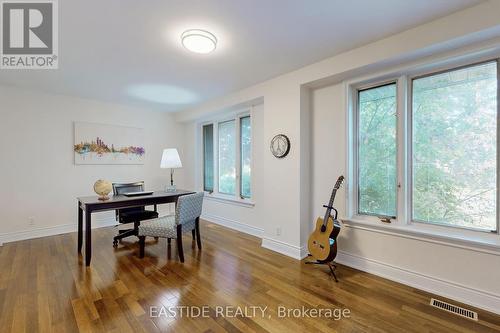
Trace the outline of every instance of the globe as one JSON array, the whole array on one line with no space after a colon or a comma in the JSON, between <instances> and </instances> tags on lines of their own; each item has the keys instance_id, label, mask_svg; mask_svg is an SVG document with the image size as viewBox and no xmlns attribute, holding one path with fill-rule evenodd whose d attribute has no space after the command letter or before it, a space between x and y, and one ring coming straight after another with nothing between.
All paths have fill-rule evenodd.
<instances>
[{"instance_id":1,"label":"globe","mask_svg":"<svg viewBox=\"0 0 500 333\"><path fill-rule=\"evenodd\" d=\"M112 191L112 183L109 181L100 179L96 181L94 185L94 189L95 193L99 195L99 200L108 200L109 198L108 194Z\"/></svg>"}]
</instances>

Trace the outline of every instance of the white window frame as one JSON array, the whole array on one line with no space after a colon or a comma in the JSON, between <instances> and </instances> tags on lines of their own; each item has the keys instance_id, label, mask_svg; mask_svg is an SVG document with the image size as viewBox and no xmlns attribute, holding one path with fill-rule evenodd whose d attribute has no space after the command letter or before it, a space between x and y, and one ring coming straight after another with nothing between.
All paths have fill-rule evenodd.
<instances>
[{"instance_id":1,"label":"white window frame","mask_svg":"<svg viewBox=\"0 0 500 333\"><path fill-rule=\"evenodd\" d=\"M241 159L241 118L250 117L252 128L251 136L252 146L254 141L253 134L253 119L250 108L231 113L204 121L199 123L198 130L200 139L199 143L200 147L203 147L203 125L204 126L212 124L214 137L213 141L214 165L214 175L213 192L204 191L204 163L203 148L201 149L201 178L201 188L205 193L206 198L222 202L230 202L245 206L253 206L254 204L252 198L254 194L253 189L253 174L251 174L252 179L251 184L251 197L246 198L241 195L241 170L242 166ZM236 177L235 194L233 195L219 192L219 123L235 120L235 137L237 138L235 150L236 154L235 158L236 164ZM251 163L253 168L254 159L252 153Z\"/></svg>"},{"instance_id":2,"label":"white window frame","mask_svg":"<svg viewBox=\"0 0 500 333\"><path fill-rule=\"evenodd\" d=\"M492 59L473 62L454 67L416 74L408 76L408 83L407 87L408 91L408 118L407 139L409 143L408 146L408 155L406 163L409 167L408 172L408 204L409 210L408 214L411 224L418 224L443 226L445 227L463 229L473 231L500 234L499 211L499 198L500 192L498 179L500 175L499 168L499 152L498 150L500 141L499 139L500 131L499 133L500 107L499 103L500 101L499 91L500 81L500 58L492 58ZM423 78L462 69L464 69L488 63L492 63L496 61L497 71L497 127L496 131L497 137L497 145L496 149L497 153L496 160L497 160L496 173L497 178L496 185L496 230L487 231L487 230L471 227L457 226L430 221L420 221L413 218L412 213L412 207L413 179L412 154L413 116L413 107L412 103L413 97L413 81L416 79Z\"/></svg>"},{"instance_id":3,"label":"white window frame","mask_svg":"<svg viewBox=\"0 0 500 333\"><path fill-rule=\"evenodd\" d=\"M400 102L398 98L399 87L398 82L399 78L390 78L385 80L372 83L357 85L353 86L354 92L352 102L354 112L353 115L354 126L353 131L354 135L353 139L354 149L353 170L354 170L352 179L353 181L354 200L353 204L355 215L358 219L374 220L381 215L371 214L359 214L359 146L359 101L358 99L360 91L366 90L392 84L396 84L396 93L397 91L396 100L396 110L399 111L399 106ZM400 185L399 176L399 152L400 146L398 143L398 135L399 127L396 123L396 147L397 151L396 153L397 177L396 182ZM396 212L399 213L399 197L396 193Z\"/></svg>"},{"instance_id":4,"label":"white window frame","mask_svg":"<svg viewBox=\"0 0 500 333\"><path fill-rule=\"evenodd\" d=\"M497 253L500 249L500 223L499 218L500 204L500 87L500 54L497 50L494 54L466 56L457 56L458 60L450 59L434 63L425 63L409 68L400 68L392 73L387 73L344 82L346 94L347 158L346 165L348 180L346 187L346 222L357 228L367 228L390 234L402 234L406 237L428 240L439 242L443 241L461 245L492 249ZM412 166L411 153L412 79L476 65L493 61L497 61L497 80L498 84L497 103L497 176L497 220L496 231L489 231L450 225L412 221L411 204L411 178ZM397 217L389 224L383 223L376 216L362 215L358 214L358 168L357 164L358 112L358 91L383 85L396 81L397 87L397 192Z\"/></svg>"}]
</instances>

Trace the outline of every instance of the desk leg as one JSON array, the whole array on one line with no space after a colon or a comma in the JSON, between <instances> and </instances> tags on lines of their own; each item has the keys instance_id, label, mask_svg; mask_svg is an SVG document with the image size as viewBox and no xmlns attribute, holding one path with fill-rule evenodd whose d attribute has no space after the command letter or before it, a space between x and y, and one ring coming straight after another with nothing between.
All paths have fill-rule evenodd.
<instances>
[{"instance_id":1,"label":"desk leg","mask_svg":"<svg viewBox=\"0 0 500 333\"><path fill-rule=\"evenodd\" d=\"M77 247L78 253L81 253L83 241L83 211L81 207L80 208L80 203L78 203L78 249Z\"/></svg>"},{"instance_id":2,"label":"desk leg","mask_svg":"<svg viewBox=\"0 0 500 333\"><path fill-rule=\"evenodd\" d=\"M86 266L90 266L92 251L91 246L92 248L91 241L91 213L90 211L86 211L85 218L85 252Z\"/></svg>"}]
</instances>

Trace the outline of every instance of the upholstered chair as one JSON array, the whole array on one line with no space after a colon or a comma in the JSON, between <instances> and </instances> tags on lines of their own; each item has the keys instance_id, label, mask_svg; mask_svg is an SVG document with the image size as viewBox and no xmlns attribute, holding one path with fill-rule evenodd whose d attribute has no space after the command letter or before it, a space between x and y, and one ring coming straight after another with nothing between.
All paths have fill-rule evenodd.
<instances>
[{"instance_id":1,"label":"upholstered chair","mask_svg":"<svg viewBox=\"0 0 500 333\"><path fill-rule=\"evenodd\" d=\"M198 249L201 249L201 242L199 224L199 218L202 212L203 197L204 193L200 192L193 194L180 196L177 202L176 207L175 215L170 215L151 220L139 226L138 236L139 234L140 258L144 258L145 240L146 236L155 237L167 238L168 244L170 244L172 238L176 239L180 261L184 263L184 258L182 240L182 233L191 231L197 242Z\"/></svg>"}]
</instances>

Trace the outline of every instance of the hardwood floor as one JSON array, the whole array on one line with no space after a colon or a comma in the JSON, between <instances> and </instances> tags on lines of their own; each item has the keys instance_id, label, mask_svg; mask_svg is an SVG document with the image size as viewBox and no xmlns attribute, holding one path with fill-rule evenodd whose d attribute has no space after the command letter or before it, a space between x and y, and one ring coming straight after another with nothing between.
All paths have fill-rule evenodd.
<instances>
[{"instance_id":1,"label":"hardwood floor","mask_svg":"<svg viewBox=\"0 0 500 333\"><path fill-rule=\"evenodd\" d=\"M94 252L91 266L87 269L76 253L76 233L5 244L0 250L0 332L258 332L500 332L500 316L479 310L479 321L475 322L432 308L428 304L432 295L403 285L340 265L337 270L340 282L336 283L329 277L327 267L310 266L260 247L260 239L202 221L202 251L198 251L189 234L184 237L185 264L181 264L177 259L174 240L169 251L165 240L147 242L145 259L138 259L138 243L131 238L116 249L112 248L112 238L117 231L113 227L93 231ZM302 308L350 309L350 318L278 318L282 308ZM236 306L247 307L247 315L251 306L267 306L264 317L258 309L255 317L220 315L223 310L237 310ZM204 306L205 316L196 318L186 316L188 308L167 308L177 306ZM175 310L176 317L166 316L169 309ZM194 308L189 308L192 315L196 315Z\"/></svg>"}]
</instances>

